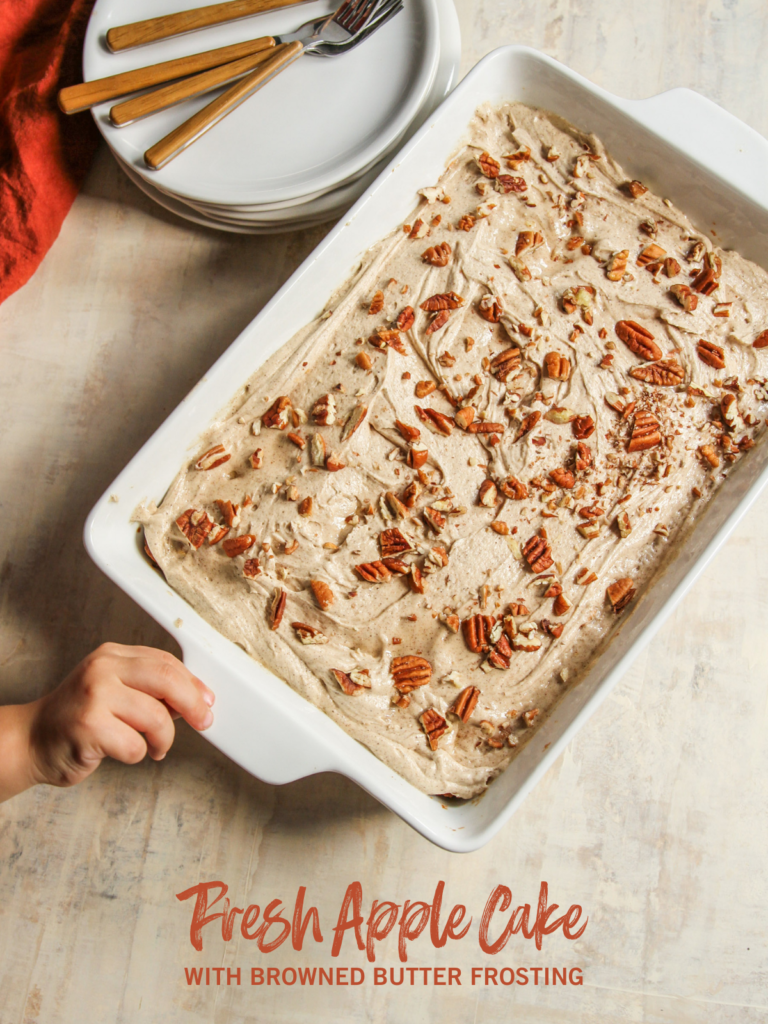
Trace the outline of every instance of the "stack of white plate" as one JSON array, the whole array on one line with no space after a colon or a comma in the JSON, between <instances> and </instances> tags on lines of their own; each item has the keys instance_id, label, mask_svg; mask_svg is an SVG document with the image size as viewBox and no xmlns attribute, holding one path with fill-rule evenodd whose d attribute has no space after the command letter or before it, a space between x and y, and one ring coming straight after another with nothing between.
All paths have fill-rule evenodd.
<instances>
[{"instance_id":1,"label":"stack of white plate","mask_svg":"<svg viewBox=\"0 0 768 1024\"><path fill-rule=\"evenodd\" d=\"M222 88L118 129L109 121L110 102L93 108L94 119L122 168L145 193L169 211L199 224L232 232L265 233L293 230L338 218L353 204L395 151L432 112L456 83L461 49L458 20L452 0L405 0L405 10L350 52L329 59L305 55L159 171L149 170L142 157L146 150L222 92ZM84 79L89 80L262 36L288 32L338 6L326 0L304 3L113 54L107 50L105 38L108 28L209 3L205 0L98 0L91 16L84 47Z\"/></svg>"}]
</instances>

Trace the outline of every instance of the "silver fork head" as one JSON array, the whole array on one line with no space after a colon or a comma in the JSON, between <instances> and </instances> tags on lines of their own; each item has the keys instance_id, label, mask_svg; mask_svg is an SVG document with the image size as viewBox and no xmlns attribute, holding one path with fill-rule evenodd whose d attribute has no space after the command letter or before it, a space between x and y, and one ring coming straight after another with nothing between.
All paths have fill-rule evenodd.
<instances>
[{"instance_id":1,"label":"silver fork head","mask_svg":"<svg viewBox=\"0 0 768 1024\"><path fill-rule=\"evenodd\" d=\"M334 22L352 35L361 30L370 16L379 5L379 0L347 0L336 12L333 18Z\"/></svg>"},{"instance_id":2,"label":"silver fork head","mask_svg":"<svg viewBox=\"0 0 768 1024\"><path fill-rule=\"evenodd\" d=\"M346 52L362 42L380 28L388 21L404 9L404 0L364 0L354 6L359 7L366 6L366 19L353 35L348 35L345 29L345 38L341 40L322 38L308 48L307 52L313 55L329 57ZM353 17L358 21L360 15L353 12ZM352 3L346 3L343 7L353 7Z\"/></svg>"}]
</instances>

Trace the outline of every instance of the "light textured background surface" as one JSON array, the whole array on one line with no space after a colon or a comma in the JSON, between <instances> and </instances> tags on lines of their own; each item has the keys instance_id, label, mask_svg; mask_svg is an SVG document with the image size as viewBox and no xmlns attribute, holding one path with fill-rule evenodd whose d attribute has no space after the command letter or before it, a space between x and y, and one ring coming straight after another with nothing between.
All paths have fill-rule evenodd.
<instances>
[{"instance_id":1,"label":"light textured background surface","mask_svg":"<svg viewBox=\"0 0 768 1024\"><path fill-rule=\"evenodd\" d=\"M319 776L276 790L253 780L185 727L165 762L130 768L108 763L75 791L35 790L0 807L0 1023L132 1022L468 1022L755 1022L768 1020L766 849L768 845L767 671L768 510L755 508L661 633L502 833L484 850L462 858L434 849L345 779ZM268 239L221 235L177 221L149 203L102 152L58 239L33 281L0 308L1 536L0 701L27 700L49 689L91 648L105 639L173 647L173 641L91 566L80 544L84 516L111 479L318 241L325 229ZM537 47L622 96L644 97L678 85L693 86L768 136L768 13L763 0L458 0L464 40L463 71L496 45L517 42ZM408 962L415 965L584 966L583 988L482 988L186 989L182 965L330 964L330 933L347 883L361 880L366 899L430 899L438 878L447 882L446 902L465 902L476 917L469 937L440 952L417 940ZM203 955L195 956L188 942L189 905L177 903L174 893L213 877L225 880L237 905L280 897L291 907L299 884L320 909L326 943L297 955L289 947L263 958L243 939L225 944L209 930ZM540 954L518 935L492 962L476 943L478 916L493 885L507 883L517 902L534 901L544 878L556 902L583 904L591 922L576 944L552 935ZM378 963L399 965L392 936L382 946ZM341 965L365 965L347 939Z\"/></svg>"}]
</instances>

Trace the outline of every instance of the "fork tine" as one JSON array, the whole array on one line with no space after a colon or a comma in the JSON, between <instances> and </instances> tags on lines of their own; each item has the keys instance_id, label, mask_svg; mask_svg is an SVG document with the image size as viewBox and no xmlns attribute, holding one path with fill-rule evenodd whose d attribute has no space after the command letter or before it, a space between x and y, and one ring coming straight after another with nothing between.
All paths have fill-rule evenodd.
<instances>
[{"instance_id":1,"label":"fork tine","mask_svg":"<svg viewBox=\"0 0 768 1024\"><path fill-rule=\"evenodd\" d=\"M366 22L358 30L360 35L366 36L379 27L392 17L403 9L403 4L402 0L378 0L375 9Z\"/></svg>"},{"instance_id":2,"label":"fork tine","mask_svg":"<svg viewBox=\"0 0 768 1024\"><path fill-rule=\"evenodd\" d=\"M363 26L380 0L348 0L347 4L338 12L334 19L341 27L353 34Z\"/></svg>"}]
</instances>

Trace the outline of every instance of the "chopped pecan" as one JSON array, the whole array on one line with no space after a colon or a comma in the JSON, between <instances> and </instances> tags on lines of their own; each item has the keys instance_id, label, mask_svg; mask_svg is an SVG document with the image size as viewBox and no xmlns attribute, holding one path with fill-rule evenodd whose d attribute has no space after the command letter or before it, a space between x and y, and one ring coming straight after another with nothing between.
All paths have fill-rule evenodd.
<instances>
[{"instance_id":1,"label":"chopped pecan","mask_svg":"<svg viewBox=\"0 0 768 1024\"><path fill-rule=\"evenodd\" d=\"M525 544L522 549L524 558L535 573L540 573L550 568L553 564L553 560L551 556L551 549L545 537L539 534L531 537Z\"/></svg>"},{"instance_id":2,"label":"chopped pecan","mask_svg":"<svg viewBox=\"0 0 768 1024\"><path fill-rule=\"evenodd\" d=\"M263 426L270 428L282 430L286 428L289 421L291 409L291 400L286 396L281 396L274 402L266 412L262 415L261 420Z\"/></svg>"},{"instance_id":3,"label":"chopped pecan","mask_svg":"<svg viewBox=\"0 0 768 1024\"><path fill-rule=\"evenodd\" d=\"M700 359L706 364L717 369L721 369L725 368L724 352L723 348L715 344L704 339L700 339L697 345L697 353Z\"/></svg>"},{"instance_id":4,"label":"chopped pecan","mask_svg":"<svg viewBox=\"0 0 768 1024\"><path fill-rule=\"evenodd\" d=\"M277 630L282 621L287 600L287 594L283 589L277 588L273 594L269 609L269 619L270 629L274 631Z\"/></svg>"},{"instance_id":5,"label":"chopped pecan","mask_svg":"<svg viewBox=\"0 0 768 1024\"><path fill-rule=\"evenodd\" d=\"M592 455L591 448L583 442L578 441L575 455L575 467L577 471L582 471L588 469L592 463Z\"/></svg>"},{"instance_id":6,"label":"chopped pecan","mask_svg":"<svg viewBox=\"0 0 768 1024\"><path fill-rule=\"evenodd\" d=\"M532 279L532 273L525 263L516 256L510 255L508 258L509 265L516 277L521 283Z\"/></svg>"},{"instance_id":7,"label":"chopped pecan","mask_svg":"<svg viewBox=\"0 0 768 1024\"><path fill-rule=\"evenodd\" d=\"M203 471L211 470L225 463L231 459L231 454L227 453L223 445L219 444L211 448L199 457L195 464L195 469Z\"/></svg>"},{"instance_id":8,"label":"chopped pecan","mask_svg":"<svg viewBox=\"0 0 768 1024\"><path fill-rule=\"evenodd\" d=\"M435 433L445 436L449 436L452 432L453 428L453 424L450 418L444 414L431 408L422 408L418 406L413 406L418 416L425 425Z\"/></svg>"},{"instance_id":9,"label":"chopped pecan","mask_svg":"<svg viewBox=\"0 0 768 1024\"><path fill-rule=\"evenodd\" d=\"M428 449L410 449L407 456L407 463L410 467L418 470L425 465L428 459Z\"/></svg>"},{"instance_id":10,"label":"chopped pecan","mask_svg":"<svg viewBox=\"0 0 768 1024\"><path fill-rule=\"evenodd\" d=\"M412 545L399 529L395 528L390 528L382 531L379 537L379 542L381 550L382 558L386 558L391 557L409 552L413 550Z\"/></svg>"},{"instance_id":11,"label":"chopped pecan","mask_svg":"<svg viewBox=\"0 0 768 1024\"><path fill-rule=\"evenodd\" d=\"M382 289L375 292L368 309L368 315L377 315L382 311L384 304L384 295Z\"/></svg>"},{"instance_id":12,"label":"chopped pecan","mask_svg":"<svg viewBox=\"0 0 768 1024\"><path fill-rule=\"evenodd\" d=\"M496 484L491 479L485 479L481 485L479 490L477 502L480 506L493 507L498 503L497 490Z\"/></svg>"},{"instance_id":13,"label":"chopped pecan","mask_svg":"<svg viewBox=\"0 0 768 1024\"><path fill-rule=\"evenodd\" d=\"M419 381L415 387L415 393L418 398L424 398L435 390L437 386L434 381Z\"/></svg>"},{"instance_id":14,"label":"chopped pecan","mask_svg":"<svg viewBox=\"0 0 768 1024\"><path fill-rule=\"evenodd\" d=\"M464 214L457 223L457 228L461 230L468 231L472 229L476 222L475 216L471 214Z\"/></svg>"},{"instance_id":15,"label":"chopped pecan","mask_svg":"<svg viewBox=\"0 0 768 1024\"><path fill-rule=\"evenodd\" d=\"M629 372L632 377L654 385L668 387L680 384L684 381L684 368L674 359L667 359L632 368Z\"/></svg>"},{"instance_id":16,"label":"chopped pecan","mask_svg":"<svg viewBox=\"0 0 768 1024\"><path fill-rule=\"evenodd\" d=\"M768 347L768 328L759 334L752 343L752 347L758 349Z\"/></svg>"},{"instance_id":17,"label":"chopped pecan","mask_svg":"<svg viewBox=\"0 0 768 1024\"><path fill-rule=\"evenodd\" d=\"M553 605L553 614L559 617L567 613L571 606L571 605L561 592L560 594L556 595Z\"/></svg>"},{"instance_id":18,"label":"chopped pecan","mask_svg":"<svg viewBox=\"0 0 768 1024\"><path fill-rule=\"evenodd\" d=\"M428 248L422 255L422 260L431 265L437 267L444 267L448 264L451 254L451 247L447 242L443 242L438 245Z\"/></svg>"},{"instance_id":19,"label":"chopped pecan","mask_svg":"<svg viewBox=\"0 0 768 1024\"><path fill-rule=\"evenodd\" d=\"M359 368L367 371L371 369L373 364L371 358L367 352L359 352L355 357L355 362Z\"/></svg>"},{"instance_id":20,"label":"chopped pecan","mask_svg":"<svg viewBox=\"0 0 768 1024\"><path fill-rule=\"evenodd\" d=\"M365 669L354 670L350 674L338 669L330 669L331 673L343 692L347 695L352 696L356 696L360 694L366 689L370 689L371 685L369 672Z\"/></svg>"},{"instance_id":21,"label":"chopped pecan","mask_svg":"<svg viewBox=\"0 0 768 1024\"><path fill-rule=\"evenodd\" d=\"M325 394L318 399L313 406L312 413L315 422L323 426L333 425L336 421L336 408L335 397L331 394Z\"/></svg>"},{"instance_id":22,"label":"chopped pecan","mask_svg":"<svg viewBox=\"0 0 768 1024\"><path fill-rule=\"evenodd\" d=\"M437 750L439 740L448 729L447 723L445 719L433 706L423 711L419 716L419 720L427 738L430 747L432 751Z\"/></svg>"},{"instance_id":23,"label":"chopped pecan","mask_svg":"<svg viewBox=\"0 0 768 1024\"><path fill-rule=\"evenodd\" d=\"M692 286L695 291L708 296L712 294L718 287L722 264L720 258L712 253L707 253L705 256L703 269L692 282Z\"/></svg>"},{"instance_id":24,"label":"chopped pecan","mask_svg":"<svg viewBox=\"0 0 768 1024\"><path fill-rule=\"evenodd\" d=\"M630 533L632 529L631 522L628 514L626 511L622 511L617 515L616 522L617 528L622 539L625 539Z\"/></svg>"},{"instance_id":25,"label":"chopped pecan","mask_svg":"<svg viewBox=\"0 0 768 1024\"><path fill-rule=\"evenodd\" d=\"M524 177L505 174L500 174L496 176L494 184L495 189L504 194L525 192L528 187L527 183Z\"/></svg>"},{"instance_id":26,"label":"chopped pecan","mask_svg":"<svg viewBox=\"0 0 768 1024\"><path fill-rule=\"evenodd\" d=\"M302 450L304 450L306 446L306 440L299 433L295 432L289 432L286 436L290 441Z\"/></svg>"},{"instance_id":27,"label":"chopped pecan","mask_svg":"<svg viewBox=\"0 0 768 1024\"><path fill-rule=\"evenodd\" d=\"M544 237L542 233L538 231L525 230L518 233L515 249L515 255L519 256L528 249L533 249L541 246L544 242Z\"/></svg>"},{"instance_id":28,"label":"chopped pecan","mask_svg":"<svg viewBox=\"0 0 768 1024\"><path fill-rule=\"evenodd\" d=\"M426 659L413 655L392 658L391 671L394 681L394 687L402 694L408 694L417 688L428 684L432 674L432 666Z\"/></svg>"},{"instance_id":29,"label":"chopped pecan","mask_svg":"<svg viewBox=\"0 0 768 1024\"><path fill-rule=\"evenodd\" d=\"M572 430L575 437L580 440L584 440L591 436L595 429L595 425L591 416L587 415L585 416L577 416L572 422Z\"/></svg>"},{"instance_id":30,"label":"chopped pecan","mask_svg":"<svg viewBox=\"0 0 768 1024\"><path fill-rule=\"evenodd\" d=\"M518 479L514 477L510 477L500 483L499 488L504 496L512 500L522 500L528 497L528 489L526 485Z\"/></svg>"},{"instance_id":31,"label":"chopped pecan","mask_svg":"<svg viewBox=\"0 0 768 1024\"><path fill-rule=\"evenodd\" d=\"M575 482L575 478L573 472L564 468L557 468L549 472L550 479L558 486L565 489L573 489Z\"/></svg>"},{"instance_id":32,"label":"chopped pecan","mask_svg":"<svg viewBox=\"0 0 768 1024\"><path fill-rule=\"evenodd\" d=\"M387 506L391 511L392 515L398 518L407 518L409 515L409 508L391 491L387 491L384 496Z\"/></svg>"},{"instance_id":33,"label":"chopped pecan","mask_svg":"<svg viewBox=\"0 0 768 1024\"><path fill-rule=\"evenodd\" d=\"M677 260L671 257L666 257L664 260L664 272L667 277L670 278L674 277L680 273L681 267Z\"/></svg>"},{"instance_id":34,"label":"chopped pecan","mask_svg":"<svg viewBox=\"0 0 768 1024\"><path fill-rule=\"evenodd\" d=\"M174 521L192 548L198 550L204 543L214 525L213 521L204 510L187 509Z\"/></svg>"},{"instance_id":35,"label":"chopped pecan","mask_svg":"<svg viewBox=\"0 0 768 1024\"><path fill-rule=\"evenodd\" d=\"M307 518L311 516L313 511L313 499L311 495L302 500L298 506L298 512L300 516Z\"/></svg>"},{"instance_id":36,"label":"chopped pecan","mask_svg":"<svg viewBox=\"0 0 768 1024\"><path fill-rule=\"evenodd\" d=\"M717 468L720 464L720 459L713 445L709 444L704 444L697 449L702 458L706 460L712 468Z\"/></svg>"},{"instance_id":37,"label":"chopped pecan","mask_svg":"<svg viewBox=\"0 0 768 1024\"><path fill-rule=\"evenodd\" d=\"M248 579L254 579L263 574L262 568L257 558L254 558L246 560L243 566L243 575Z\"/></svg>"},{"instance_id":38,"label":"chopped pecan","mask_svg":"<svg viewBox=\"0 0 768 1024\"><path fill-rule=\"evenodd\" d=\"M367 407L358 403L353 409L349 415L343 427L341 434L341 441L344 442L350 438L358 428L365 418L367 411Z\"/></svg>"},{"instance_id":39,"label":"chopped pecan","mask_svg":"<svg viewBox=\"0 0 768 1024\"><path fill-rule=\"evenodd\" d=\"M670 291L673 295L681 307L687 312L692 312L696 310L698 303L698 297L686 284L675 284L670 287Z\"/></svg>"},{"instance_id":40,"label":"chopped pecan","mask_svg":"<svg viewBox=\"0 0 768 1024\"><path fill-rule=\"evenodd\" d=\"M382 561L377 560L367 563L362 563L354 566L355 571L367 582L376 583L381 583L388 582L392 577L392 573Z\"/></svg>"},{"instance_id":41,"label":"chopped pecan","mask_svg":"<svg viewBox=\"0 0 768 1024\"><path fill-rule=\"evenodd\" d=\"M448 712L457 716L462 722L467 723L476 707L480 694L480 690L476 687L472 686L468 686L460 692L451 706L449 707Z\"/></svg>"},{"instance_id":42,"label":"chopped pecan","mask_svg":"<svg viewBox=\"0 0 768 1024\"><path fill-rule=\"evenodd\" d=\"M535 410L524 417L517 430L514 440L517 441L530 432L539 421L541 418L541 411Z\"/></svg>"},{"instance_id":43,"label":"chopped pecan","mask_svg":"<svg viewBox=\"0 0 768 1024\"><path fill-rule=\"evenodd\" d=\"M308 624L300 622L293 622L291 625L301 643L305 645L321 645L328 642L328 637L323 634L320 630Z\"/></svg>"},{"instance_id":44,"label":"chopped pecan","mask_svg":"<svg viewBox=\"0 0 768 1024\"><path fill-rule=\"evenodd\" d=\"M395 420L395 425L398 431L405 440L410 443L416 441L420 438L421 434L420 430L399 420Z\"/></svg>"},{"instance_id":45,"label":"chopped pecan","mask_svg":"<svg viewBox=\"0 0 768 1024\"><path fill-rule=\"evenodd\" d=\"M626 271L627 264L629 256L629 250L626 249L612 254L606 265L606 275L609 280L617 282L622 280Z\"/></svg>"},{"instance_id":46,"label":"chopped pecan","mask_svg":"<svg viewBox=\"0 0 768 1024\"><path fill-rule=\"evenodd\" d=\"M588 324L592 324L592 316L591 311L594 304L594 298L596 294L596 289L590 285L583 285L569 288L561 295L561 304L563 309L567 314L571 314L581 309L585 320Z\"/></svg>"},{"instance_id":47,"label":"chopped pecan","mask_svg":"<svg viewBox=\"0 0 768 1024\"><path fill-rule=\"evenodd\" d=\"M425 594L425 589L424 578L421 569L415 564L411 564L409 568L410 577L409 582L410 589L414 592L420 594Z\"/></svg>"},{"instance_id":48,"label":"chopped pecan","mask_svg":"<svg viewBox=\"0 0 768 1024\"><path fill-rule=\"evenodd\" d=\"M331 588L326 582L319 580L311 580L310 586L318 606L323 610L327 610L334 602L334 594Z\"/></svg>"},{"instance_id":49,"label":"chopped pecan","mask_svg":"<svg viewBox=\"0 0 768 1024\"><path fill-rule=\"evenodd\" d=\"M470 424L467 429L470 434L499 434L503 433L506 426L502 423L484 420L486 421L475 421ZM492 437L488 443L493 443Z\"/></svg>"},{"instance_id":50,"label":"chopped pecan","mask_svg":"<svg viewBox=\"0 0 768 1024\"><path fill-rule=\"evenodd\" d=\"M462 429L466 430L470 425L474 419L475 415L475 409L470 405L458 410L454 417L454 422Z\"/></svg>"},{"instance_id":51,"label":"chopped pecan","mask_svg":"<svg viewBox=\"0 0 768 1024\"><path fill-rule=\"evenodd\" d=\"M489 637L496 620L494 616L476 614L462 621L462 633L467 647L474 653L482 653L489 649Z\"/></svg>"},{"instance_id":52,"label":"chopped pecan","mask_svg":"<svg viewBox=\"0 0 768 1024\"><path fill-rule=\"evenodd\" d=\"M337 472L345 468L346 464L342 462L338 453L332 451L326 456L325 467L328 472Z\"/></svg>"},{"instance_id":53,"label":"chopped pecan","mask_svg":"<svg viewBox=\"0 0 768 1024\"><path fill-rule=\"evenodd\" d=\"M736 428L737 422L738 407L735 395L731 394L725 394L721 400L720 407L721 414L723 421L728 429L732 430Z\"/></svg>"},{"instance_id":54,"label":"chopped pecan","mask_svg":"<svg viewBox=\"0 0 768 1024\"><path fill-rule=\"evenodd\" d=\"M666 251L662 247L655 243L651 243L642 250L637 259L637 266L646 267L661 260L666 255Z\"/></svg>"},{"instance_id":55,"label":"chopped pecan","mask_svg":"<svg viewBox=\"0 0 768 1024\"><path fill-rule=\"evenodd\" d=\"M397 330L403 332L408 331L413 325L415 321L415 312L411 306L406 306L398 315L395 322Z\"/></svg>"},{"instance_id":56,"label":"chopped pecan","mask_svg":"<svg viewBox=\"0 0 768 1024\"><path fill-rule=\"evenodd\" d=\"M452 291L450 292L436 294L430 297L420 304L421 309L428 312L433 312L445 310L453 310L458 308L464 304L464 298L456 293Z\"/></svg>"},{"instance_id":57,"label":"chopped pecan","mask_svg":"<svg viewBox=\"0 0 768 1024\"><path fill-rule=\"evenodd\" d=\"M428 335L435 333L443 328L447 323L450 317L450 310L444 309L436 314L426 328L425 333Z\"/></svg>"},{"instance_id":58,"label":"chopped pecan","mask_svg":"<svg viewBox=\"0 0 768 1024\"><path fill-rule=\"evenodd\" d=\"M513 648L505 634L502 632L488 654L488 661L494 668L505 670L510 667Z\"/></svg>"},{"instance_id":59,"label":"chopped pecan","mask_svg":"<svg viewBox=\"0 0 768 1024\"><path fill-rule=\"evenodd\" d=\"M250 534L245 534L238 537L230 538L225 539L222 543L222 548L225 554L231 558L235 558L251 547L256 541L256 537Z\"/></svg>"},{"instance_id":60,"label":"chopped pecan","mask_svg":"<svg viewBox=\"0 0 768 1024\"><path fill-rule=\"evenodd\" d=\"M490 294L485 294L480 300L475 309L482 318L491 323L496 323L500 321L503 310L498 298Z\"/></svg>"},{"instance_id":61,"label":"chopped pecan","mask_svg":"<svg viewBox=\"0 0 768 1024\"><path fill-rule=\"evenodd\" d=\"M657 360L661 358L663 352L655 342L654 337L649 330L633 321L624 320L616 322L615 333L636 355L646 360Z\"/></svg>"},{"instance_id":62,"label":"chopped pecan","mask_svg":"<svg viewBox=\"0 0 768 1024\"><path fill-rule=\"evenodd\" d=\"M400 331L397 329L390 329L379 327L368 339L369 344L378 349L382 350L388 347L392 348L402 355L406 352L405 346L400 337Z\"/></svg>"},{"instance_id":63,"label":"chopped pecan","mask_svg":"<svg viewBox=\"0 0 768 1024\"><path fill-rule=\"evenodd\" d=\"M446 518L440 511L429 506L426 506L423 511L424 518L432 529L439 533L444 529L446 522Z\"/></svg>"},{"instance_id":64,"label":"chopped pecan","mask_svg":"<svg viewBox=\"0 0 768 1024\"><path fill-rule=\"evenodd\" d=\"M550 378L558 380L566 381L570 378L571 368L570 361L559 353L555 352L548 352L545 357L545 363L547 374Z\"/></svg>"},{"instance_id":65,"label":"chopped pecan","mask_svg":"<svg viewBox=\"0 0 768 1024\"><path fill-rule=\"evenodd\" d=\"M609 585L606 589L606 594L616 614L620 613L632 599L636 592L632 578L622 578Z\"/></svg>"},{"instance_id":66,"label":"chopped pecan","mask_svg":"<svg viewBox=\"0 0 768 1024\"><path fill-rule=\"evenodd\" d=\"M322 434L317 433L312 436L310 443L310 455L311 461L314 466L324 466L327 455L327 444Z\"/></svg>"},{"instance_id":67,"label":"chopped pecan","mask_svg":"<svg viewBox=\"0 0 768 1024\"><path fill-rule=\"evenodd\" d=\"M489 178L495 178L501 170L500 163L490 156L485 150L477 159L479 166L484 175Z\"/></svg>"},{"instance_id":68,"label":"chopped pecan","mask_svg":"<svg viewBox=\"0 0 768 1024\"><path fill-rule=\"evenodd\" d=\"M502 382L506 381L510 374L519 370L521 363L521 352L518 347L513 346L499 353L491 359L489 369L493 376L498 380Z\"/></svg>"},{"instance_id":69,"label":"chopped pecan","mask_svg":"<svg viewBox=\"0 0 768 1024\"><path fill-rule=\"evenodd\" d=\"M215 524L208 536L208 545L214 545L220 542L229 532L229 528L223 525Z\"/></svg>"},{"instance_id":70,"label":"chopped pecan","mask_svg":"<svg viewBox=\"0 0 768 1024\"><path fill-rule=\"evenodd\" d=\"M627 448L627 452L644 451L659 445L662 440L659 429L660 425L657 419L652 413L645 411L640 411L635 416L630 440Z\"/></svg>"},{"instance_id":71,"label":"chopped pecan","mask_svg":"<svg viewBox=\"0 0 768 1024\"><path fill-rule=\"evenodd\" d=\"M382 560L385 567L394 575L405 576L409 574L412 566L398 558L389 557Z\"/></svg>"},{"instance_id":72,"label":"chopped pecan","mask_svg":"<svg viewBox=\"0 0 768 1024\"><path fill-rule=\"evenodd\" d=\"M636 199L641 197L648 192L647 187L637 180L626 181L622 187L624 190L631 198Z\"/></svg>"},{"instance_id":73,"label":"chopped pecan","mask_svg":"<svg viewBox=\"0 0 768 1024\"><path fill-rule=\"evenodd\" d=\"M500 520L496 520L490 524L491 529L498 534L503 535L509 535L509 527L507 523Z\"/></svg>"},{"instance_id":74,"label":"chopped pecan","mask_svg":"<svg viewBox=\"0 0 768 1024\"><path fill-rule=\"evenodd\" d=\"M262 467L263 463L263 449L257 448L249 457L249 462L252 469L258 469Z\"/></svg>"}]
</instances>

